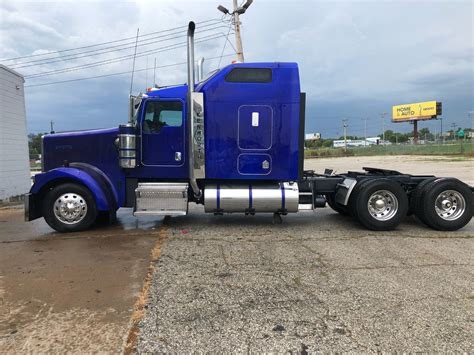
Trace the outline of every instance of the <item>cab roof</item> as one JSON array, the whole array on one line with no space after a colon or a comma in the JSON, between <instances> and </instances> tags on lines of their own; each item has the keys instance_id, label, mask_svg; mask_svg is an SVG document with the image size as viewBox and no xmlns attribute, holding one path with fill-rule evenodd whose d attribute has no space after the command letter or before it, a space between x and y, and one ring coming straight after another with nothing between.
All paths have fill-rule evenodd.
<instances>
[{"instance_id":1,"label":"cab roof","mask_svg":"<svg viewBox=\"0 0 474 355\"><path fill-rule=\"evenodd\" d=\"M297 63L289 62L259 62L257 63L237 63L231 64L225 67L214 73L209 77L203 81L196 84L196 91L201 91L201 89L214 80L219 80L234 68L297 68ZM161 88L147 92L148 97L175 98L179 98L185 100L187 93L187 84L182 84L184 85L179 85Z\"/></svg>"}]
</instances>

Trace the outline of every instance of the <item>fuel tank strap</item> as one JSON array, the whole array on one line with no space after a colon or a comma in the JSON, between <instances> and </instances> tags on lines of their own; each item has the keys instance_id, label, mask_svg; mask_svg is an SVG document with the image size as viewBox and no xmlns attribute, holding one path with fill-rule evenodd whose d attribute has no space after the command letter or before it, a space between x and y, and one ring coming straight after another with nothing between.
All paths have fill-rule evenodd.
<instances>
[{"instance_id":1,"label":"fuel tank strap","mask_svg":"<svg viewBox=\"0 0 474 355\"><path fill-rule=\"evenodd\" d=\"M252 196L252 186L253 185L249 184L249 210L250 212L253 208L252 207L253 202L252 199L253 199Z\"/></svg>"}]
</instances>

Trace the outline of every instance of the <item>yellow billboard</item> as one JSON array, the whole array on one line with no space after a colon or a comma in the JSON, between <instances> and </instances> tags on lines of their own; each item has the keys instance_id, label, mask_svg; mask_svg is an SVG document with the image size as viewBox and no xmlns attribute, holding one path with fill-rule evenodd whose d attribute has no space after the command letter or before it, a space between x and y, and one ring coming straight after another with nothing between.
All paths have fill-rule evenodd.
<instances>
[{"instance_id":1,"label":"yellow billboard","mask_svg":"<svg viewBox=\"0 0 474 355\"><path fill-rule=\"evenodd\" d=\"M441 103L436 101L429 101L427 102L421 102L409 104L400 105L392 107L392 120L395 122L415 120L422 120L434 118L441 113Z\"/></svg>"}]
</instances>

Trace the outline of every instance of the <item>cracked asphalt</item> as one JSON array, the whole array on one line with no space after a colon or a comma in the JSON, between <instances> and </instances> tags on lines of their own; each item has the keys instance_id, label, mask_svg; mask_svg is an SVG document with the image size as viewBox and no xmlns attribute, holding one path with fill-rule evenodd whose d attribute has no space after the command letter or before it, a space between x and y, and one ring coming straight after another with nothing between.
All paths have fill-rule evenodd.
<instances>
[{"instance_id":1,"label":"cracked asphalt","mask_svg":"<svg viewBox=\"0 0 474 355\"><path fill-rule=\"evenodd\" d=\"M336 351L473 351L474 309L473 277L474 223L455 233L434 232L420 225L411 217L395 232L369 232L354 224L350 218L340 216L328 210L284 217L283 225L273 225L271 216L248 217L236 216L204 216L196 208L186 218L173 218L168 225L168 236L157 263L144 318L140 322L139 352L172 351L293 352Z\"/></svg>"}]
</instances>

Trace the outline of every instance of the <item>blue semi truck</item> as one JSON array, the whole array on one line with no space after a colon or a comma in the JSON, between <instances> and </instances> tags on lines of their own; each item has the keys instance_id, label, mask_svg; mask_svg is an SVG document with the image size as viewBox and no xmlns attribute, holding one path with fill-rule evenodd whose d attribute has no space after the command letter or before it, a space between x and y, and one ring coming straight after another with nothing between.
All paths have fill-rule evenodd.
<instances>
[{"instance_id":1,"label":"blue semi truck","mask_svg":"<svg viewBox=\"0 0 474 355\"><path fill-rule=\"evenodd\" d=\"M236 63L219 70L196 84L194 78L194 23L190 22L188 29L188 85L159 88L130 98L130 121L117 128L50 134L43 137L42 172L35 176L32 188L25 198L25 219L29 221L43 217L52 228L60 232L80 231L92 227L98 219L108 218L113 221L118 208L132 207L135 215L186 215L189 202L203 205L206 212L218 215L237 212L252 215L259 213L273 213L276 220L281 221L281 215L303 211L312 211L327 204L341 214L349 214L366 227L373 230L388 230L396 228L406 215L413 213L429 227L440 230L456 230L470 222L473 211L473 189L459 180L451 178L437 178L431 175L417 176L376 168L366 168L361 172L334 173L328 170L321 174L303 170L304 149L305 95L300 89L297 63Z\"/></svg>"}]
</instances>

